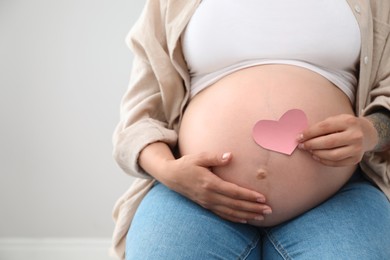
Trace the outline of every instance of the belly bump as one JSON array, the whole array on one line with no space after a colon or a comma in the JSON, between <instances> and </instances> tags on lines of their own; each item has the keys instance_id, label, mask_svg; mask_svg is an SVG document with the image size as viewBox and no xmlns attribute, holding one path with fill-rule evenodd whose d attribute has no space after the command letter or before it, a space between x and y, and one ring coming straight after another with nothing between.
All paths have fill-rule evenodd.
<instances>
[{"instance_id":1,"label":"belly bump","mask_svg":"<svg viewBox=\"0 0 390 260\"><path fill-rule=\"evenodd\" d=\"M260 66L237 72L226 77L198 94L190 102L184 114L179 134L179 145L181 155L194 154L205 151L218 153L232 152L233 156L232 161L226 166L212 168L213 172L223 179L249 189L255 190L263 194L274 212L270 215L266 216L265 221L250 223L255 225L266 226L277 224L293 217L307 210L320 203L337 191L348 179L355 167L338 168L325 167L312 159L308 153L297 149L289 156L266 150L256 144L251 135L254 124L261 119L276 119L289 109L297 108L303 110L308 115L309 125L331 116L343 113L353 114L352 107L347 97L329 82L320 76L310 73L306 70L294 68L290 66Z\"/></svg>"}]
</instances>

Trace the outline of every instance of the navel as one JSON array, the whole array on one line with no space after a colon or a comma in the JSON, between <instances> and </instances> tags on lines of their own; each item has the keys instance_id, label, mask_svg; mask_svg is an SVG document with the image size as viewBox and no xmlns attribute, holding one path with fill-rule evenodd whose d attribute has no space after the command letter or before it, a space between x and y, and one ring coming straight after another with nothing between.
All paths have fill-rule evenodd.
<instances>
[{"instance_id":1,"label":"navel","mask_svg":"<svg viewBox=\"0 0 390 260\"><path fill-rule=\"evenodd\" d=\"M256 173L256 177L258 180L262 180L266 178L267 177L267 173L265 169L261 168L260 168L258 169L257 169Z\"/></svg>"}]
</instances>

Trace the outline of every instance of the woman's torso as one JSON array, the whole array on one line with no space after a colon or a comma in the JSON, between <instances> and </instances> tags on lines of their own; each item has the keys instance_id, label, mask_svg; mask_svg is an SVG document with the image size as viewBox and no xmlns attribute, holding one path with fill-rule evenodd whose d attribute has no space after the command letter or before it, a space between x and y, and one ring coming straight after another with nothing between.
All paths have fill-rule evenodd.
<instances>
[{"instance_id":1,"label":"woman's torso","mask_svg":"<svg viewBox=\"0 0 390 260\"><path fill-rule=\"evenodd\" d=\"M342 186L351 176L355 167L327 167L317 162L306 152L297 150L290 156L264 149L255 143L252 136L252 130L256 122L262 119L278 120L289 109L301 109L306 113L309 125L339 114L353 114L352 106L354 91L353 87L356 83L355 72L360 50L360 34L358 25L346 1L295 1L291 2L279 1L268 2L251 0L245 3L229 0L203 0L190 21L183 36L183 51L187 61L192 82L192 98L184 114L179 133L179 147L182 155L203 152L233 152L233 160L228 166L212 169L222 178L247 188L253 189L265 195L274 213L257 225L273 225L295 216L325 200Z\"/></svg>"},{"instance_id":2,"label":"woman's torso","mask_svg":"<svg viewBox=\"0 0 390 260\"><path fill-rule=\"evenodd\" d=\"M264 149L255 143L252 136L252 129L257 121L263 119L277 120L289 109L302 109L306 114L309 126L328 117L340 114L353 114L351 103L346 95L326 79L318 74L304 68L288 65L277 64L256 66L240 70L225 77L203 91L193 98L186 110L182 122L179 135L179 146L182 155L208 151L217 153L232 152L234 160L227 166L214 168L213 172L225 180L230 181L244 187L255 190L265 195L268 203L273 210L273 214L266 217L265 221L259 223L253 222L258 225L273 225L297 215L323 201L339 189L350 177L356 166L344 167L327 167L314 160L307 152L297 149L290 156Z\"/></svg>"}]
</instances>

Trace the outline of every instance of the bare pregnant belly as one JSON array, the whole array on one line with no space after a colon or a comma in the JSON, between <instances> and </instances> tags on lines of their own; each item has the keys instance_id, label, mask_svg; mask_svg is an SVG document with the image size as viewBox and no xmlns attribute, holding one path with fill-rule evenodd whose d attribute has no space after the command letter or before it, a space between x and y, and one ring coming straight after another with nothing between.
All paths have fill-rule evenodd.
<instances>
[{"instance_id":1,"label":"bare pregnant belly","mask_svg":"<svg viewBox=\"0 0 390 260\"><path fill-rule=\"evenodd\" d=\"M330 116L341 114L354 114L347 96L323 77L306 69L288 65L263 65L240 70L223 78L194 97L189 104L184 114L179 134L179 147L182 155L204 152L232 152L234 158L229 165L222 167L215 167L212 171L223 179L237 184L243 187L258 191L266 197L268 203L274 212L267 216L264 221L254 221L250 224L262 226L271 226L292 218L306 211L324 201L337 191L352 176L356 166L344 167L327 167L312 159L308 152L297 149L290 156L264 149L255 143L252 137L252 129L256 122L262 119L277 120L287 111L291 109L301 109L306 113L309 126Z\"/></svg>"}]
</instances>

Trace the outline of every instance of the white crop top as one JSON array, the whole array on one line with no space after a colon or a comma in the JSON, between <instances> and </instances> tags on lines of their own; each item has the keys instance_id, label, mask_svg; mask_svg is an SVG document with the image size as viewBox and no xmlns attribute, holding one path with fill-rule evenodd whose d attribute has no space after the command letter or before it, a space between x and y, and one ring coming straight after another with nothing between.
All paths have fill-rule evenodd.
<instances>
[{"instance_id":1,"label":"white crop top","mask_svg":"<svg viewBox=\"0 0 390 260\"><path fill-rule=\"evenodd\" d=\"M349 98L353 104L355 96L355 88L357 84L357 66L360 54L361 43L360 32L357 22L347 2L340 0L271 0L203 0L189 22L182 36L182 43L184 56L187 62L191 78L191 97L223 77L237 70L251 66L276 63L281 64L290 64L306 68L322 75L342 90Z\"/></svg>"}]
</instances>

